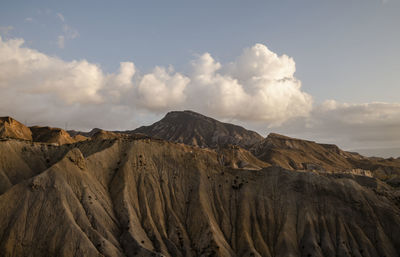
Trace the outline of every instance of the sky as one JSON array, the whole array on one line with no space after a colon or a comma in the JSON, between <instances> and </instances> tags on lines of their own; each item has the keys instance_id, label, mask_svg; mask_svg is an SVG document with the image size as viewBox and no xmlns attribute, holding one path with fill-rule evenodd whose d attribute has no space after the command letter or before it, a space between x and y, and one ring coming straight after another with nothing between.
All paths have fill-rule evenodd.
<instances>
[{"instance_id":1,"label":"sky","mask_svg":"<svg viewBox=\"0 0 400 257\"><path fill-rule=\"evenodd\" d=\"M160 120L167 111L190 109L221 120L236 123L266 136L270 131L326 143L335 143L344 149L366 151L371 155L400 156L400 20L400 0L346 0L218 1L11 1L3 0L0 5L0 116L8 115L28 124L49 125L72 129L89 130L94 127L109 129L131 129Z\"/></svg>"}]
</instances>

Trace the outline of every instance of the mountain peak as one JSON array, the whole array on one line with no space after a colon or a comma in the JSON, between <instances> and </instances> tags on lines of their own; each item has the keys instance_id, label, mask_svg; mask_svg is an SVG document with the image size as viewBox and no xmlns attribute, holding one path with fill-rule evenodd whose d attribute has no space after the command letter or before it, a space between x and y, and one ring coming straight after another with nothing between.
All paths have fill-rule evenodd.
<instances>
[{"instance_id":1,"label":"mountain peak","mask_svg":"<svg viewBox=\"0 0 400 257\"><path fill-rule=\"evenodd\" d=\"M215 148L221 145L230 144L248 148L255 143L263 140L263 137L257 133L246 129L240 126L222 122L193 111L186 110L184 111L174 111L167 113L163 119L149 126L143 126L133 131L136 133L142 133L152 137L158 137L170 141L184 143L190 145L202 147Z\"/></svg>"},{"instance_id":2,"label":"mountain peak","mask_svg":"<svg viewBox=\"0 0 400 257\"><path fill-rule=\"evenodd\" d=\"M166 114L163 119L174 119L178 118L195 119L199 119L213 121L217 121L217 120L199 113L195 112L191 110L186 110L182 111L171 111Z\"/></svg>"}]
</instances>

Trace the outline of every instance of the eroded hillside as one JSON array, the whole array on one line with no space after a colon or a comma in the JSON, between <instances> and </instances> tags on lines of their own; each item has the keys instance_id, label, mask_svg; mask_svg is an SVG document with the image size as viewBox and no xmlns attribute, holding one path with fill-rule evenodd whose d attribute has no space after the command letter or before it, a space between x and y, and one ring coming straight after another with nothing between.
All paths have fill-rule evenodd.
<instances>
[{"instance_id":1,"label":"eroded hillside","mask_svg":"<svg viewBox=\"0 0 400 257\"><path fill-rule=\"evenodd\" d=\"M99 139L61 146L12 140L0 141L0 151L2 156L11 149L15 150L9 163L23 163L21 167L9 164L1 166L1 173L10 180L0 196L0 256L398 256L400 247L400 195L398 190L374 178L342 174L337 175L290 171L277 167L245 169L221 161L222 152L158 140L127 138ZM240 158L246 154L227 154L225 159ZM25 170L22 176L15 176L21 170Z\"/></svg>"}]
</instances>

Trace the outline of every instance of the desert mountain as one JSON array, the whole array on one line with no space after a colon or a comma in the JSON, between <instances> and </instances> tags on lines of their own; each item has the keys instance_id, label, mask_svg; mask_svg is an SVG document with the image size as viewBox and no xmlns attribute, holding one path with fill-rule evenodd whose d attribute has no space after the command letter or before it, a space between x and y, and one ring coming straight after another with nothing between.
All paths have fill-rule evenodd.
<instances>
[{"instance_id":1,"label":"desert mountain","mask_svg":"<svg viewBox=\"0 0 400 257\"><path fill-rule=\"evenodd\" d=\"M154 137L163 139L174 142L178 142L194 146L214 148L219 146L228 144L237 145L244 148L248 148L257 142L263 140L263 137L257 133L236 125L221 122L192 111L173 111L175 112L170 112L161 120L149 126L143 126L133 131L136 133L142 133Z\"/></svg>"},{"instance_id":2,"label":"desert mountain","mask_svg":"<svg viewBox=\"0 0 400 257\"><path fill-rule=\"evenodd\" d=\"M112 133L98 131L90 140L63 144L56 144L6 138L0 141L0 226L0 256L199 256L257 256L261 257L290 256L400 256L400 188L372 174L344 172L353 165L364 165L366 161L395 166L396 160L366 159L358 155L345 152L335 147L273 134L249 149L261 159L237 145L224 143L218 149L200 147L137 135ZM302 158L321 165L322 169L305 169ZM278 155L272 158L262 151L272 151ZM325 172L331 167L338 168L333 172Z\"/></svg>"}]
</instances>

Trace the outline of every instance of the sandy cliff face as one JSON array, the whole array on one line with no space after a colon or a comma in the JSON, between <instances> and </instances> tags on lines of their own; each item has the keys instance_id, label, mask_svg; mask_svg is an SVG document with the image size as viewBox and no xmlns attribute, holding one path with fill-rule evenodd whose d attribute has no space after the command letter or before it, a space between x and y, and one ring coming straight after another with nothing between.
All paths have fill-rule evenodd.
<instances>
[{"instance_id":1,"label":"sandy cliff face","mask_svg":"<svg viewBox=\"0 0 400 257\"><path fill-rule=\"evenodd\" d=\"M0 142L0 151L15 150L11 164L1 166L1 173L13 179L11 184L4 188L0 198L0 225L0 256L398 256L400 247L400 196L399 191L376 179L363 176L320 174L290 171L277 167L245 169L221 163L222 152L151 139L118 138L92 140L69 145L58 146L9 140ZM241 154L232 154L228 148L225 159L240 158ZM25 163L23 176L15 176L22 169L14 163Z\"/></svg>"}]
</instances>

